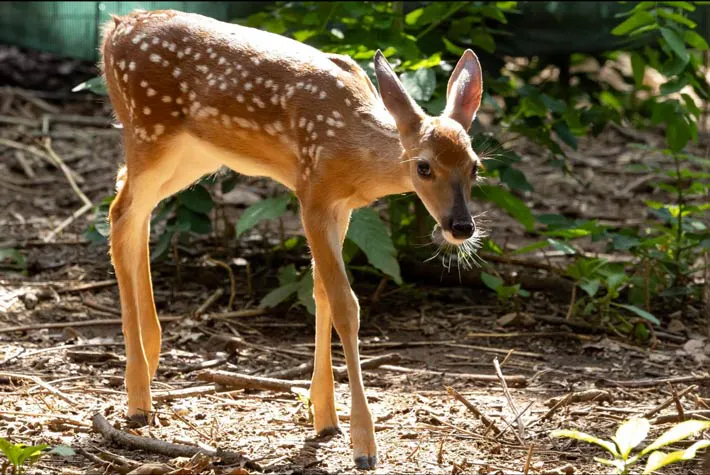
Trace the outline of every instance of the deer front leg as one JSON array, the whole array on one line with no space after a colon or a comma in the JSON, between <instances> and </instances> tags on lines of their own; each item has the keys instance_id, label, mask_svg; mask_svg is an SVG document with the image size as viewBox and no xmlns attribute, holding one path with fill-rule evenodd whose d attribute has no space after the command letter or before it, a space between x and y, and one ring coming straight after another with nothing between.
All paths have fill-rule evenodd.
<instances>
[{"instance_id":1,"label":"deer front leg","mask_svg":"<svg viewBox=\"0 0 710 475\"><path fill-rule=\"evenodd\" d=\"M328 301L335 328L342 342L345 355L351 394L350 436L353 449L353 459L359 469L375 468L377 450L373 422L364 391L360 366L358 342L359 320L359 305L357 299L350 286L342 256L342 238L345 234L350 215L350 210L336 207L326 207L322 205L325 200L316 200L320 203L312 203L302 200L302 214L304 226L318 274L322 277L321 281Z\"/></svg>"}]
</instances>

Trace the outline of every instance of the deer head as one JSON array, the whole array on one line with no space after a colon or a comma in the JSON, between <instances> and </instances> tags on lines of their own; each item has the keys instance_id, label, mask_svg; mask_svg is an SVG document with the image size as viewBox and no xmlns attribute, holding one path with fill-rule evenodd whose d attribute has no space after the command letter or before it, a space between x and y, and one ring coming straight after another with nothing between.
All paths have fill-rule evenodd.
<instances>
[{"instance_id":1,"label":"deer head","mask_svg":"<svg viewBox=\"0 0 710 475\"><path fill-rule=\"evenodd\" d=\"M445 110L438 118L427 115L406 91L382 53L378 50L375 56L375 70L382 101L396 123L408 168L415 191L438 225L433 234L435 239L443 237L449 244L462 245L476 234L476 225L470 211L472 185L475 181L480 160L472 148L468 131L480 105L482 96L482 76L480 64L475 54L469 49L464 52L452 73L448 84Z\"/></svg>"}]
</instances>

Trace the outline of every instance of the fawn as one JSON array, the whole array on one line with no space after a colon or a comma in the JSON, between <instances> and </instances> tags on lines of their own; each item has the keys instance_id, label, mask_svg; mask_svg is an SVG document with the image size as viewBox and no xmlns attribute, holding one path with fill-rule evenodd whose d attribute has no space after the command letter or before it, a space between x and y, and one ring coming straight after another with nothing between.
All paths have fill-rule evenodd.
<instances>
[{"instance_id":1,"label":"fawn","mask_svg":"<svg viewBox=\"0 0 710 475\"><path fill-rule=\"evenodd\" d=\"M476 237L476 227L470 211L471 189L480 161L472 149L468 132L482 99L482 76L479 61L471 50L464 51L448 82L446 110L438 117L429 117L407 93L379 49L374 58L379 93L363 69L348 56L325 53L289 38L193 14L164 10L150 12L139 11L108 21L103 30L100 65L116 116L123 125L123 143L126 165L118 172L116 196L109 211L111 257L119 287L126 355L127 416L146 424L152 407L150 385L158 367L161 344L161 329L155 308L149 262L149 226L152 209L162 200L225 166L243 175L270 177L295 192L300 204L301 219L313 258L314 296L317 305L315 354L311 388L315 431L321 435L339 432L331 358L331 333L334 326L344 349L351 395L350 434L355 465L361 469L375 468L377 449L373 421L364 392L358 347L359 303L349 284L341 249L352 211L387 195L415 191L437 223L432 237L459 246Z\"/></svg>"}]
</instances>

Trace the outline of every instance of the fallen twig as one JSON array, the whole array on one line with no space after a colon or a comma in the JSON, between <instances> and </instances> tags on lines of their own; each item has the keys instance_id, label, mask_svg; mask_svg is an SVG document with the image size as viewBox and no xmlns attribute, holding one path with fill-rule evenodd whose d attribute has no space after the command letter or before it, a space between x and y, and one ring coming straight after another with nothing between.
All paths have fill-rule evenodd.
<instances>
[{"instance_id":1,"label":"fallen twig","mask_svg":"<svg viewBox=\"0 0 710 475\"><path fill-rule=\"evenodd\" d=\"M53 240L55 236L70 224L77 218L91 209L93 204L77 185L77 181L83 181L77 174L76 179L72 172L62 159L54 150L51 145L51 139L46 138L44 144L50 162L63 172L73 190L83 203L83 205L48 234L44 239L45 243Z\"/></svg>"},{"instance_id":2,"label":"fallen twig","mask_svg":"<svg viewBox=\"0 0 710 475\"><path fill-rule=\"evenodd\" d=\"M233 452L216 449L178 444L171 443L151 438L129 434L116 429L110 425L106 419L98 412L92 418L92 426L94 430L102 435L106 440L128 448L143 450L153 453L164 455L171 457L191 457L199 453L212 457L217 457L226 463L231 464L242 464L247 468L252 470L261 471L261 467L257 464L249 460L241 454Z\"/></svg>"},{"instance_id":3,"label":"fallen twig","mask_svg":"<svg viewBox=\"0 0 710 475\"><path fill-rule=\"evenodd\" d=\"M152 397L157 401L165 401L199 396L216 393L218 388L214 385L207 385L203 386L199 386L161 392L155 392Z\"/></svg>"},{"instance_id":4,"label":"fallen twig","mask_svg":"<svg viewBox=\"0 0 710 475\"><path fill-rule=\"evenodd\" d=\"M312 372L314 368L313 360L295 367L270 373L266 376L270 378L285 379L304 375ZM401 356L396 353L389 353L361 361L361 370L368 370L375 369L383 365L401 362ZM340 366L333 368L334 378L339 381L347 378L347 366Z\"/></svg>"},{"instance_id":5,"label":"fallen twig","mask_svg":"<svg viewBox=\"0 0 710 475\"><path fill-rule=\"evenodd\" d=\"M710 381L710 375L705 375L703 376L687 376L666 378L635 380L622 381L614 380L605 380L605 382L613 386L641 388L642 387L651 387L663 385L669 383L673 384L686 383L702 383Z\"/></svg>"},{"instance_id":6,"label":"fallen twig","mask_svg":"<svg viewBox=\"0 0 710 475\"><path fill-rule=\"evenodd\" d=\"M453 388L447 386L446 388L447 392L457 400L466 406L475 416L479 418L484 425L486 429L485 433L490 429L495 435L499 435L501 432L500 430L491 419L490 419L478 409L467 399L459 393Z\"/></svg>"},{"instance_id":7,"label":"fallen twig","mask_svg":"<svg viewBox=\"0 0 710 475\"><path fill-rule=\"evenodd\" d=\"M659 416L652 420L651 422L653 425L671 422L680 422L688 418L694 418L698 417L703 418L710 418L710 410L697 410L695 411L685 411L682 420L680 414L672 414Z\"/></svg>"},{"instance_id":8,"label":"fallen twig","mask_svg":"<svg viewBox=\"0 0 710 475\"><path fill-rule=\"evenodd\" d=\"M309 381L286 380L271 378L252 376L238 373L234 373L220 370L208 371L197 374L197 379L216 383L224 386L247 389L260 389L287 392L291 392L291 388L296 387L307 388L311 385Z\"/></svg>"},{"instance_id":9,"label":"fallen twig","mask_svg":"<svg viewBox=\"0 0 710 475\"><path fill-rule=\"evenodd\" d=\"M383 365L379 368L395 372L439 376L443 376L460 379L483 382L494 382L498 380L498 376L494 375L466 373L455 373L411 368L389 365ZM523 386L527 384L527 377L520 375L514 375L512 376L505 376L505 380L512 385L519 385Z\"/></svg>"},{"instance_id":10,"label":"fallen twig","mask_svg":"<svg viewBox=\"0 0 710 475\"><path fill-rule=\"evenodd\" d=\"M197 316L202 314L222 296L225 291L221 288L217 288L215 292L208 297L194 312L193 315Z\"/></svg>"},{"instance_id":11,"label":"fallen twig","mask_svg":"<svg viewBox=\"0 0 710 475\"><path fill-rule=\"evenodd\" d=\"M521 440L525 440L525 425L518 410L507 386L506 379L503 374L499 363L497 358L494 358L493 362L496 372L496 374L499 379L505 396L513 413L516 417L519 434Z\"/></svg>"},{"instance_id":12,"label":"fallen twig","mask_svg":"<svg viewBox=\"0 0 710 475\"><path fill-rule=\"evenodd\" d=\"M592 389L584 391L573 392L561 397L556 397L550 398L543 403L548 407L558 406L560 402L565 401L563 405L573 404L580 402L605 401L609 402L612 401L612 396L608 391L596 389Z\"/></svg>"},{"instance_id":13,"label":"fallen twig","mask_svg":"<svg viewBox=\"0 0 710 475\"><path fill-rule=\"evenodd\" d=\"M74 327L80 327L104 325L120 325L122 322L120 318L114 319L99 319L83 321L62 322L46 323L0 328L0 333L7 333L19 331L28 331L42 329L52 329ZM222 313L203 315L199 318L207 320L215 319L215 320L239 317L247 317L263 315L265 310L258 309L254 310L246 310ZM162 323L184 320L190 317L185 316L163 316L158 319Z\"/></svg>"},{"instance_id":14,"label":"fallen twig","mask_svg":"<svg viewBox=\"0 0 710 475\"><path fill-rule=\"evenodd\" d=\"M572 328L582 329L594 333L603 333L619 337L617 333L607 328L598 327L582 321L571 319L569 320L562 318L544 315L532 315L534 319L543 322L563 326L565 325ZM677 335L673 335L665 332L655 331L656 336L671 342L678 343L685 343L687 338Z\"/></svg>"},{"instance_id":15,"label":"fallen twig","mask_svg":"<svg viewBox=\"0 0 710 475\"><path fill-rule=\"evenodd\" d=\"M645 413L643 415L644 418L649 418L653 416L670 405L674 403L676 399L679 399L691 391L695 390L697 387L696 385L692 385L687 387L675 395L673 395L657 406L649 410Z\"/></svg>"},{"instance_id":16,"label":"fallen twig","mask_svg":"<svg viewBox=\"0 0 710 475\"><path fill-rule=\"evenodd\" d=\"M55 388L37 376L33 375L27 375L12 373L0 372L0 376L5 376L3 377L22 379L31 381L67 403L71 406L75 406L76 402L57 388Z\"/></svg>"}]
</instances>

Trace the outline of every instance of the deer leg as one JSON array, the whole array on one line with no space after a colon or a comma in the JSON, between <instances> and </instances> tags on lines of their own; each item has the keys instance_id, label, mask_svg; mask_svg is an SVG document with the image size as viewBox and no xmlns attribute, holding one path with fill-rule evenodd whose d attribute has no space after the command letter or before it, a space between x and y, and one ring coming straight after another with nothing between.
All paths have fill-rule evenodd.
<instances>
[{"instance_id":1,"label":"deer leg","mask_svg":"<svg viewBox=\"0 0 710 475\"><path fill-rule=\"evenodd\" d=\"M321 205L328 200L315 199L302 201L302 210L303 223L318 273L328 277L321 280L329 303L334 325L343 345L345 355L351 394L350 436L353 448L353 458L358 468L367 469L375 467L377 449L372 418L365 395L360 366L358 343L359 317L359 305L357 299L350 286L342 256L342 237L346 232L351 210L340 208L328 208Z\"/></svg>"},{"instance_id":2,"label":"deer leg","mask_svg":"<svg viewBox=\"0 0 710 475\"><path fill-rule=\"evenodd\" d=\"M314 264L313 268L314 282L314 297L316 304L316 332L314 362L314 370L311 383L310 394L314 412L314 427L318 436L331 435L340 432L337 415L335 408L334 385L331 354L332 316L322 276Z\"/></svg>"},{"instance_id":3,"label":"deer leg","mask_svg":"<svg viewBox=\"0 0 710 475\"><path fill-rule=\"evenodd\" d=\"M180 151L143 147L134 147L128 140L127 147L127 162L133 166L118 180L124 182L110 208L111 240L111 255L118 282L122 309L122 324L126 349L126 368L125 379L128 402L127 416L144 425L149 421L148 415L152 409L150 383L157 370L161 345L161 329L154 302L149 255L150 216L152 211L159 201L193 182L216 167L206 160L199 167L188 165Z\"/></svg>"}]
</instances>

